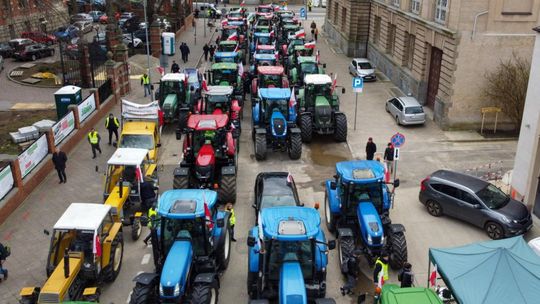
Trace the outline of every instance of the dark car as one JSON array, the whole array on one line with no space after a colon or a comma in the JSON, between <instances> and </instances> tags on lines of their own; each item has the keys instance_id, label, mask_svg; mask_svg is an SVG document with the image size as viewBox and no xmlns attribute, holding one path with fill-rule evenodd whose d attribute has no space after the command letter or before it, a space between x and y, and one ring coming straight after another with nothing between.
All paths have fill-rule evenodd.
<instances>
[{"instance_id":1,"label":"dark car","mask_svg":"<svg viewBox=\"0 0 540 304\"><path fill-rule=\"evenodd\" d=\"M68 41L78 36L79 29L76 26L70 25L66 26L59 27L54 33L53 33L56 38L66 41Z\"/></svg>"},{"instance_id":2,"label":"dark car","mask_svg":"<svg viewBox=\"0 0 540 304\"><path fill-rule=\"evenodd\" d=\"M24 49L19 51L15 52L14 57L18 60L30 60L34 61L40 58L51 56L53 56L55 52L55 49L49 46L42 44L35 44L27 46Z\"/></svg>"},{"instance_id":3,"label":"dark car","mask_svg":"<svg viewBox=\"0 0 540 304\"><path fill-rule=\"evenodd\" d=\"M93 21L94 22L98 22L101 16L105 15L105 13L101 11L90 11L88 14L92 17Z\"/></svg>"},{"instance_id":4,"label":"dark car","mask_svg":"<svg viewBox=\"0 0 540 304\"><path fill-rule=\"evenodd\" d=\"M490 238L496 239L523 234L532 228L531 214L523 204L511 198L491 183L469 175L445 170L439 170L422 180L419 199L426 207L430 214L437 217L444 214L468 222L485 230Z\"/></svg>"},{"instance_id":5,"label":"dark car","mask_svg":"<svg viewBox=\"0 0 540 304\"><path fill-rule=\"evenodd\" d=\"M140 29L133 32L133 34L135 38L139 38L145 45L146 43L146 30L144 29ZM150 33L147 34L150 35Z\"/></svg>"},{"instance_id":6,"label":"dark car","mask_svg":"<svg viewBox=\"0 0 540 304\"><path fill-rule=\"evenodd\" d=\"M22 32L20 37L30 39L38 43L46 44L51 45L55 43L56 43L57 39L54 35L47 34L42 32Z\"/></svg>"},{"instance_id":7,"label":"dark car","mask_svg":"<svg viewBox=\"0 0 540 304\"><path fill-rule=\"evenodd\" d=\"M287 172L262 172L257 175L255 183L255 201L253 207L257 218L260 211L265 208L280 206L303 206L299 199L297 189L292 176Z\"/></svg>"},{"instance_id":8,"label":"dark car","mask_svg":"<svg viewBox=\"0 0 540 304\"><path fill-rule=\"evenodd\" d=\"M0 56L2 56L4 58L8 58L12 57L14 53L14 49L10 46L8 42L0 42Z\"/></svg>"}]
</instances>

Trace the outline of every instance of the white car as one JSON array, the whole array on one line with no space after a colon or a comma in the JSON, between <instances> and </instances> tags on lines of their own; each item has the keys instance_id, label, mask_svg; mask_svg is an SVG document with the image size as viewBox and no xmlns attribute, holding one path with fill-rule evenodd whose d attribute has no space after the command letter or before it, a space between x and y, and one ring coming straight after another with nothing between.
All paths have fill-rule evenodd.
<instances>
[{"instance_id":1,"label":"white car","mask_svg":"<svg viewBox=\"0 0 540 304\"><path fill-rule=\"evenodd\" d=\"M80 32L84 34L89 32L92 31L93 27L93 23L90 21L76 21L78 22L74 22L73 25L74 26L78 28Z\"/></svg>"},{"instance_id":2,"label":"white car","mask_svg":"<svg viewBox=\"0 0 540 304\"><path fill-rule=\"evenodd\" d=\"M354 58L349 65L349 73L354 76L357 77L362 77L364 81L364 82L371 81L376 81L375 69L372 65L368 59L364 58Z\"/></svg>"},{"instance_id":3,"label":"white car","mask_svg":"<svg viewBox=\"0 0 540 304\"><path fill-rule=\"evenodd\" d=\"M133 48L137 48L142 46L143 44L142 40L135 37L132 42L132 39L131 34L124 34L123 37L123 43L127 45L128 47Z\"/></svg>"}]
</instances>

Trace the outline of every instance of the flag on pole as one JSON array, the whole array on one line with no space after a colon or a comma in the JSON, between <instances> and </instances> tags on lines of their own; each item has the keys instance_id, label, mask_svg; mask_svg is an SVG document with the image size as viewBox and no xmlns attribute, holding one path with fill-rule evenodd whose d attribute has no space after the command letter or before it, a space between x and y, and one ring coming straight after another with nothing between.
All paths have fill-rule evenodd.
<instances>
[{"instance_id":1,"label":"flag on pole","mask_svg":"<svg viewBox=\"0 0 540 304\"><path fill-rule=\"evenodd\" d=\"M206 203L205 191L203 191L204 210L205 214L206 224L208 228L208 229L212 229L214 225L212 221L211 213L208 206L207 201Z\"/></svg>"},{"instance_id":2,"label":"flag on pole","mask_svg":"<svg viewBox=\"0 0 540 304\"><path fill-rule=\"evenodd\" d=\"M429 278L430 284L432 287L436 286L436 281L438 274L437 269L437 265L435 264L433 269L431 273Z\"/></svg>"},{"instance_id":3,"label":"flag on pole","mask_svg":"<svg viewBox=\"0 0 540 304\"><path fill-rule=\"evenodd\" d=\"M276 61L280 60L279 59L279 52L277 51L275 51L274 56L275 54Z\"/></svg>"},{"instance_id":4,"label":"flag on pole","mask_svg":"<svg viewBox=\"0 0 540 304\"><path fill-rule=\"evenodd\" d=\"M243 65L240 61L238 64L238 75L241 77L243 77L244 71Z\"/></svg>"},{"instance_id":5,"label":"flag on pole","mask_svg":"<svg viewBox=\"0 0 540 304\"><path fill-rule=\"evenodd\" d=\"M141 166L136 166L135 174L136 176L136 180L140 182L144 181L143 180L143 176L142 171L140 167Z\"/></svg>"},{"instance_id":6,"label":"flag on pole","mask_svg":"<svg viewBox=\"0 0 540 304\"><path fill-rule=\"evenodd\" d=\"M316 59L317 63L320 63L320 50L317 50Z\"/></svg>"},{"instance_id":7,"label":"flag on pole","mask_svg":"<svg viewBox=\"0 0 540 304\"><path fill-rule=\"evenodd\" d=\"M228 36L227 40L237 41L238 40L238 36L237 32L236 32L232 33L232 34Z\"/></svg>"},{"instance_id":8,"label":"flag on pole","mask_svg":"<svg viewBox=\"0 0 540 304\"><path fill-rule=\"evenodd\" d=\"M241 7L245 6L245 0L243 0L240 4Z\"/></svg>"},{"instance_id":9,"label":"flag on pole","mask_svg":"<svg viewBox=\"0 0 540 304\"><path fill-rule=\"evenodd\" d=\"M262 241L264 240L264 236L262 224L262 217L260 212L259 212L257 221L258 231L257 244L259 248L259 250L263 249L262 245L263 247Z\"/></svg>"},{"instance_id":10,"label":"flag on pole","mask_svg":"<svg viewBox=\"0 0 540 304\"><path fill-rule=\"evenodd\" d=\"M159 74L162 76L165 74L165 70L164 67L159 66L159 67L156 68Z\"/></svg>"},{"instance_id":11,"label":"flag on pole","mask_svg":"<svg viewBox=\"0 0 540 304\"><path fill-rule=\"evenodd\" d=\"M226 26L228 23L228 19L223 19L221 22L221 26Z\"/></svg>"},{"instance_id":12,"label":"flag on pole","mask_svg":"<svg viewBox=\"0 0 540 304\"><path fill-rule=\"evenodd\" d=\"M316 42L315 41L311 41L311 42L306 43L305 42L304 47L310 49L314 49L316 45Z\"/></svg>"},{"instance_id":13,"label":"flag on pole","mask_svg":"<svg viewBox=\"0 0 540 304\"><path fill-rule=\"evenodd\" d=\"M384 271L382 268L378 275L378 279L377 286L382 289L383 286L385 282L384 279Z\"/></svg>"},{"instance_id":14,"label":"flag on pole","mask_svg":"<svg viewBox=\"0 0 540 304\"><path fill-rule=\"evenodd\" d=\"M302 29L296 32L295 33L295 38L303 38L305 37L305 33L304 29Z\"/></svg>"},{"instance_id":15,"label":"flag on pole","mask_svg":"<svg viewBox=\"0 0 540 304\"><path fill-rule=\"evenodd\" d=\"M332 83L331 92L332 93L333 93L337 84L337 74L338 73L334 74L334 78Z\"/></svg>"},{"instance_id":16,"label":"flag on pole","mask_svg":"<svg viewBox=\"0 0 540 304\"><path fill-rule=\"evenodd\" d=\"M388 169L387 163L385 162L383 163L384 167L384 175L385 181L386 183L390 183L390 171Z\"/></svg>"},{"instance_id":17,"label":"flag on pole","mask_svg":"<svg viewBox=\"0 0 540 304\"><path fill-rule=\"evenodd\" d=\"M203 76L202 85L201 85L203 90L206 91L208 91L207 81L206 80L205 73L203 73L202 76Z\"/></svg>"},{"instance_id":18,"label":"flag on pole","mask_svg":"<svg viewBox=\"0 0 540 304\"><path fill-rule=\"evenodd\" d=\"M296 104L296 99L295 95L294 88L291 88L291 96L289 102L289 108L295 108Z\"/></svg>"},{"instance_id":19,"label":"flag on pole","mask_svg":"<svg viewBox=\"0 0 540 304\"><path fill-rule=\"evenodd\" d=\"M276 34L275 33L273 28L272 31L270 31L269 35L270 33L270 37L272 37Z\"/></svg>"},{"instance_id":20,"label":"flag on pole","mask_svg":"<svg viewBox=\"0 0 540 304\"><path fill-rule=\"evenodd\" d=\"M102 253L102 249L99 236L97 232L97 230L95 230L94 233L93 251L93 255L94 254L99 257L101 257Z\"/></svg>"}]
</instances>

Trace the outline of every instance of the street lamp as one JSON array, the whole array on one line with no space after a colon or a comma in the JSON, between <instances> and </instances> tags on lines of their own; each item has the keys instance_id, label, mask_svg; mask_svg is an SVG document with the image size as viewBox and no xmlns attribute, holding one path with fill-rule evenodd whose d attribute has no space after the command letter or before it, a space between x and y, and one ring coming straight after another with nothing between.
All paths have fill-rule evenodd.
<instances>
[{"instance_id":1,"label":"street lamp","mask_svg":"<svg viewBox=\"0 0 540 304\"><path fill-rule=\"evenodd\" d=\"M148 73L147 75L149 80L150 96L150 102L154 101L153 100L152 84L151 75L150 57L149 44L150 42L148 32L149 27L147 15L147 1L149 0L144 0L143 2L144 16L146 27L145 26L146 46L146 53L147 59Z\"/></svg>"}]
</instances>

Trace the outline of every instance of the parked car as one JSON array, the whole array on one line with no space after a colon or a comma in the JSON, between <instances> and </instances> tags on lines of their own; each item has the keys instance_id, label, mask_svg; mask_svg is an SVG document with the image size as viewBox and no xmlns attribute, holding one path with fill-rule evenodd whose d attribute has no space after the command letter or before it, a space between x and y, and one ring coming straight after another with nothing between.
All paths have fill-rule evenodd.
<instances>
[{"instance_id":1,"label":"parked car","mask_svg":"<svg viewBox=\"0 0 540 304\"><path fill-rule=\"evenodd\" d=\"M132 34L123 34L123 43L127 45L127 46L131 48L135 48L142 47L143 45L142 40L138 38L133 38L133 41L131 35Z\"/></svg>"},{"instance_id":2,"label":"parked car","mask_svg":"<svg viewBox=\"0 0 540 304\"><path fill-rule=\"evenodd\" d=\"M349 73L354 76L357 77L362 77L364 81L364 82L371 81L376 81L375 69L372 65L368 59L364 58L354 58L349 65Z\"/></svg>"},{"instance_id":3,"label":"parked car","mask_svg":"<svg viewBox=\"0 0 540 304\"><path fill-rule=\"evenodd\" d=\"M21 35L22 38L25 38L33 40L35 42L50 45L56 43L57 39L54 35L47 34L42 32L22 32Z\"/></svg>"},{"instance_id":4,"label":"parked car","mask_svg":"<svg viewBox=\"0 0 540 304\"><path fill-rule=\"evenodd\" d=\"M299 199L297 189L291 174L287 172L263 172L258 174L256 178L254 191L255 195L255 200L252 206L255 210L256 218L260 211L265 208L281 206L303 206Z\"/></svg>"},{"instance_id":5,"label":"parked car","mask_svg":"<svg viewBox=\"0 0 540 304\"><path fill-rule=\"evenodd\" d=\"M146 31L145 29L142 29L138 30L133 33L134 37L135 37L139 39L144 43L146 43ZM147 34L150 35L150 33Z\"/></svg>"},{"instance_id":6,"label":"parked car","mask_svg":"<svg viewBox=\"0 0 540 304\"><path fill-rule=\"evenodd\" d=\"M30 60L34 61L40 58L51 56L54 56L55 50L53 47L42 44L27 45L24 49L15 52L14 57L18 60Z\"/></svg>"},{"instance_id":7,"label":"parked car","mask_svg":"<svg viewBox=\"0 0 540 304\"><path fill-rule=\"evenodd\" d=\"M101 19L99 18L105 15L105 13L101 11L90 11L88 14L92 17L93 21L93 22L97 22Z\"/></svg>"},{"instance_id":8,"label":"parked car","mask_svg":"<svg viewBox=\"0 0 540 304\"><path fill-rule=\"evenodd\" d=\"M0 42L0 56L2 56L4 58L9 58L13 56L14 50L11 45L7 42Z\"/></svg>"},{"instance_id":9,"label":"parked car","mask_svg":"<svg viewBox=\"0 0 540 304\"><path fill-rule=\"evenodd\" d=\"M395 97L388 100L385 105L386 111L392 115L395 119L398 125L403 125L424 124L426 117L422 105L413 97Z\"/></svg>"},{"instance_id":10,"label":"parked car","mask_svg":"<svg viewBox=\"0 0 540 304\"><path fill-rule=\"evenodd\" d=\"M533 222L530 214L525 205L511 198L497 187L486 181L466 174L445 170L439 170L422 180L419 199L426 207L429 214L437 217L444 214L470 223L485 230L489 238L496 239L523 234L532 228Z\"/></svg>"},{"instance_id":11,"label":"parked car","mask_svg":"<svg viewBox=\"0 0 540 304\"><path fill-rule=\"evenodd\" d=\"M103 15L99 18L99 23L102 24L107 24L108 22L108 16L105 14Z\"/></svg>"},{"instance_id":12,"label":"parked car","mask_svg":"<svg viewBox=\"0 0 540 304\"><path fill-rule=\"evenodd\" d=\"M56 38L61 40L68 41L78 36L79 29L76 26L70 25L66 26L62 26L60 27L53 33Z\"/></svg>"},{"instance_id":13,"label":"parked car","mask_svg":"<svg viewBox=\"0 0 540 304\"><path fill-rule=\"evenodd\" d=\"M35 44L35 43L33 40L25 38L16 38L18 39L13 39L9 41L9 44L13 50L13 53L26 47L27 46Z\"/></svg>"},{"instance_id":14,"label":"parked car","mask_svg":"<svg viewBox=\"0 0 540 304\"><path fill-rule=\"evenodd\" d=\"M78 21L74 23L73 26L77 27L81 33L85 34L93 30L93 26L92 22L86 21Z\"/></svg>"},{"instance_id":15,"label":"parked car","mask_svg":"<svg viewBox=\"0 0 540 304\"><path fill-rule=\"evenodd\" d=\"M78 21L86 21L93 22L93 18L90 14L82 13L77 13L79 14L72 15L70 18L70 23L74 23Z\"/></svg>"},{"instance_id":16,"label":"parked car","mask_svg":"<svg viewBox=\"0 0 540 304\"><path fill-rule=\"evenodd\" d=\"M222 14L221 10L218 10L213 3L199 2L193 2L194 10L198 9L199 11L198 17L201 18L208 18L208 9L209 9L215 13L216 18L220 19L220 18Z\"/></svg>"}]
</instances>

